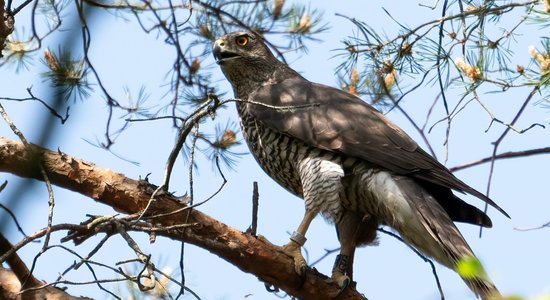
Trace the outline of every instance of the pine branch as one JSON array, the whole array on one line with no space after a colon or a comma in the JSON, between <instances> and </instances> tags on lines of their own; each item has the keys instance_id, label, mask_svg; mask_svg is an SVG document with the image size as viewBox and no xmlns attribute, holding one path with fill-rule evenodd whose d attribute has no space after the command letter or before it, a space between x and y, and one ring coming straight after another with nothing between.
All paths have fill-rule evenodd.
<instances>
[{"instance_id":1,"label":"pine branch","mask_svg":"<svg viewBox=\"0 0 550 300\"><path fill-rule=\"evenodd\" d=\"M10 300L25 299L53 299L76 300L89 300L92 298L80 297L74 297L68 294L64 291L58 288L50 286L39 288L45 284L34 277L25 264L15 252L6 260L11 269L3 268L0 264L0 299ZM13 246L4 236L0 234L0 255L2 255L10 250ZM21 293L22 290L28 290L23 292Z\"/></svg>"},{"instance_id":2,"label":"pine branch","mask_svg":"<svg viewBox=\"0 0 550 300\"><path fill-rule=\"evenodd\" d=\"M495 160L510 158L526 157L527 156L541 154L550 154L550 147L542 147L544 148L530 149L531 150L517 151L505 152L497 155L488 157L467 163L453 167L448 169L453 172L475 166Z\"/></svg>"},{"instance_id":3,"label":"pine branch","mask_svg":"<svg viewBox=\"0 0 550 300\"><path fill-rule=\"evenodd\" d=\"M337 284L328 282L328 277L312 269L308 270L302 286L300 276L295 273L292 259L272 246L260 241L254 236L244 233L194 209L187 209L186 205L173 196L166 193L158 196L150 206L147 213L144 217L157 226L170 226L181 224L189 212L188 224L199 224L185 228L171 227L175 228L157 233L174 240L187 242L214 253L245 272L253 274L266 283L273 285L300 299L332 299L340 292ZM23 177L41 180L38 161L42 164L53 184L92 198L96 201L110 206L118 212L129 214L139 214L147 205L151 195L156 187L145 181L134 180L123 175L70 156L64 153L51 151L34 145L26 147L21 143L0 137L0 171L14 174ZM352 288L346 288L341 295L341 299L367 299Z\"/></svg>"}]
</instances>

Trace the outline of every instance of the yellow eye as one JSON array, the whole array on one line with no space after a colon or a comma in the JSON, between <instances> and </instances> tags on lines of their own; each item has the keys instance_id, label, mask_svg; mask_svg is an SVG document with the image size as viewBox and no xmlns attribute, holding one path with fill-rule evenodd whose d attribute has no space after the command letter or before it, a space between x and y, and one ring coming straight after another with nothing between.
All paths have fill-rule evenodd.
<instances>
[{"instance_id":1,"label":"yellow eye","mask_svg":"<svg viewBox=\"0 0 550 300\"><path fill-rule=\"evenodd\" d=\"M249 41L249 38L246 36L240 36L236 38L236 41L237 45L241 46L242 47L247 45Z\"/></svg>"}]
</instances>

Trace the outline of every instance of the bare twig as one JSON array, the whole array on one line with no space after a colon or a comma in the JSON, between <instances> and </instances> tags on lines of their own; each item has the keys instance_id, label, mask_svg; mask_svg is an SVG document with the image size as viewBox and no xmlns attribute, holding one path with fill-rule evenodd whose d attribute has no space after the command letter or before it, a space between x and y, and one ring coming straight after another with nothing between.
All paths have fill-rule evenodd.
<instances>
[{"instance_id":1,"label":"bare twig","mask_svg":"<svg viewBox=\"0 0 550 300\"><path fill-rule=\"evenodd\" d=\"M550 154L550 147L545 147L541 148L519 151L514 151L506 152L477 160L460 165L448 168L453 172L461 170L496 160L512 158L526 157L528 156L542 154Z\"/></svg>"},{"instance_id":2,"label":"bare twig","mask_svg":"<svg viewBox=\"0 0 550 300\"><path fill-rule=\"evenodd\" d=\"M338 248L332 249L325 249L325 253L320 257L314 261L310 264L309 263L310 267L312 267L318 263L323 260L330 255L339 251L340 251L341 248L339 246Z\"/></svg>"},{"instance_id":3,"label":"bare twig","mask_svg":"<svg viewBox=\"0 0 550 300\"><path fill-rule=\"evenodd\" d=\"M384 233L395 238L404 244L409 248L422 259L426 262L430 264L437 286L438 289L442 300L446 299L445 298L441 285L435 266L433 262L421 253L416 249L407 243L398 235L379 226L378 231L379 231Z\"/></svg>"},{"instance_id":4,"label":"bare twig","mask_svg":"<svg viewBox=\"0 0 550 300\"><path fill-rule=\"evenodd\" d=\"M49 245L50 235L49 229L53 223L53 218L55 203L54 195L50 179L47 174L41 162L39 162L39 170L48 192L48 216L46 232L42 252ZM0 103L0 113L13 132L15 133L26 147L31 147L28 141L23 134L15 125L10 119L3 106ZM32 268L31 271L32 274Z\"/></svg>"},{"instance_id":5,"label":"bare twig","mask_svg":"<svg viewBox=\"0 0 550 300\"><path fill-rule=\"evenodd\" d=\"M537 227L527 228L514 228L515 230L520 231L528 231L537 230L545 228L550 228L550 222L545 223Z\"/></svg>"},{"instance_id":6,"label":"bare twig","mask_svg":"<svg viewBox=\"0 0 550 300\"><path fill-rule=\"evenodd\" d=\"M251 224L247 230L246 232L252 235L256 236L257 234L257 219L258 213L259 199L258 184L255 180L253 183L252 205L252 219Z\"/></svg>"},{"instance_id":7,"label":"bare twig","mask_svg":"<svg viewBox=\"0 0 550 300\"><path fill-rule=\"evenodd\" d=\"M46 108L50 113L61 121L61 125L65 123L69 117L69 108L68 106L63 117L52 107L43 100L35 96L32 91L32 87L28 88L27 88L27 92L29 95L29 97L23 98L4 97L0 97L0 100L15 101L21 102L30 101L36 101L38 102Z\"/></svg>"},{"instance_id":8,"label":"bare twig","mask_svg":"<svg viewBox=\"0 0 550 300\"><path fill-rule=\"evenodd\" d=\"M500 144L504 139L513 127L522 114L525 109L534 96L539 90L540 88L539 86L535 86L526 98L522 105L517 112L513 119L496 141L492 144L494 145L492 155L491 162L487 184L486 195L489 195L491 184L495 166L496 159L498 148ZM481 237L483 229L480 225L479 236ZM486 212L488 208L487 202L484 207L484 212Z\"/></svg>"},{"instance_id":9,"label":"bare twig","mask_svg":"<svg viewBox=\"0 0 550 300\"><path fill-rule=\"evenodd\" d=\"M0 204L0 208L1 208L8 213L16 226L18 231L24 236L26 237L27 235L24 231L16 217L14 213L7 207L1 203Z\"/></svg>"}]
</instances>

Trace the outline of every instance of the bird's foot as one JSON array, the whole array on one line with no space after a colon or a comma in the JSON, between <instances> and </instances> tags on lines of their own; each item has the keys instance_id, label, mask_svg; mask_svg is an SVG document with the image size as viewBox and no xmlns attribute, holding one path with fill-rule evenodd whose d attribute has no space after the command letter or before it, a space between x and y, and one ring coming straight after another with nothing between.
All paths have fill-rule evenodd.
<instances>
[{"instance_id":1,"label":"bird's foot","mask_svg":"<svg viewBox=\"0 0 550 300\"><path fill-rule=\"evenodd\" d=\"M341 273L341 272L335 271L337 272L333 272L331 276L332 281L338 284L341 289L342 290L343 290L350 285L351 279L346 275Z\"/></svg>"},{"instance_id":2,"label":"bird's foot","mask_svg":"<svg viewBox=\"0 0 550 300\"><path fill-rule=\"evenodd\" d=\"M301 277L305 278L305 273L307 268L307 264L301 252L301 246L297 243L295 241L291 240L290 242L282 247L282 251L293 258L294 262L294 265L296 273L300 275Z\"/></svg>"},{"instance_id":3,"label":"bird's foot","mask_svg":"<svg viewBox=\"0 0 550 300\"><path fill-rule=\"evenodd\" d=\"M294 261L295 271L301 278L301 286L305 282L306 274L307 264L301 252L301 247L299 244L292 240L286 245L282 246L275 245L268 240L263 235L258 235L257 238L266 244L271 246L286 254L293 258Z\"/></svg>"},{"instance_id":4,"label":"bird's foot","mask_svg":"<svg viewBox=\"0 0 550 300\"><path fill-rule=\"evenodd\" d=\"M351 280L346 274L347 271L349 266L348 256L346 255L337 255L333 268L331 278L334 282L338 284L342 291L347 287L348 287L351 282Z\"/></svg>"},{"instance_id":5,"label":"bird's foot","mask_svg":"<svg viewBox=\"0 0 550 300\"><path fill-rule=\"evenodd\" d=\"M266 244L271 246L288 255L292 257L294 261L295 269L296 273L302 276L304 276L307 268L307 264L301 252L301 247L296 241L292 240L287 244L283 246L278 246L270 242L268 239L261 235L258 235L257 238Z\"/></svg>"}]
</instances>

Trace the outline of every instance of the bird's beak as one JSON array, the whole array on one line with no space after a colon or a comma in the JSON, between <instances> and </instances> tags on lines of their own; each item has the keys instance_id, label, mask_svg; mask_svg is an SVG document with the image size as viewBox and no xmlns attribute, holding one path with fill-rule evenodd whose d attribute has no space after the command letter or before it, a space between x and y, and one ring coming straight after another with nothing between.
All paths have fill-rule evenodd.
<instances>
[{"instance_id":1,"label":"bird's beak","mask_svg":"<svg viewBox=\"0 0 550 300\"><path fill-rule=\"evenodd\" d=\"M227 49L227 44L224 38L220 38L214 42L212 52L217 63L218 64L220 65L227 61L232 59L241 57L241 56Z\"/></svg>"}]
</instances>

